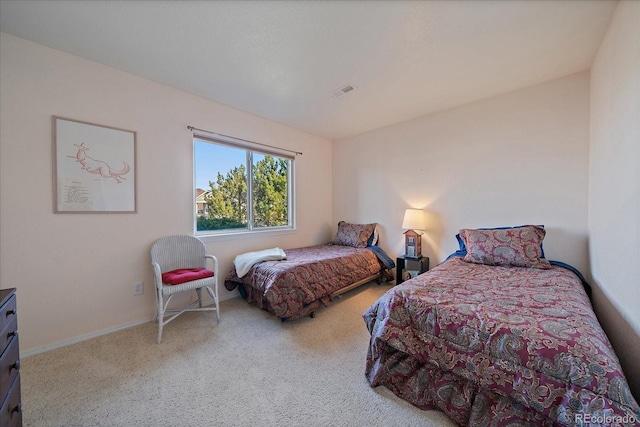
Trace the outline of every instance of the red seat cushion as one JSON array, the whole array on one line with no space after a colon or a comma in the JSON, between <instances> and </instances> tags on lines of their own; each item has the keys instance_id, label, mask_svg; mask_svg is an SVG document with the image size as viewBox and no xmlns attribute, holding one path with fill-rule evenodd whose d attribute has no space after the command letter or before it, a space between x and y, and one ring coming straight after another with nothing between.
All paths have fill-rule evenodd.
<instances>
[{"instance_id":1,"label":"red seat cushion","mask_svg":"<svg viewBox=\"0 0 640 427\"><path fill-rule=\"evenodd\" d=\"M195 280L214 276L214 272L203 268L195 268L191 269L178 269L168 272L162 274L162 279L163 283L171 285L176 285Z\"/></svg>"}]
</instances>

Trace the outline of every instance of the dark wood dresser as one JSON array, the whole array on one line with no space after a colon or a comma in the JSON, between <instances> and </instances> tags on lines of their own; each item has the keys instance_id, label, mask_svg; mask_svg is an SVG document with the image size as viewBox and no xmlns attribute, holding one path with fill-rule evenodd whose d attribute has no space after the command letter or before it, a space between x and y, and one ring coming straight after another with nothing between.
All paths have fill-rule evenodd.
<instances>
[{"instance_id":1,"label":"dark wood dresser","mask_svg":"<svg viewBox=\"0 0 640 427\"><path fill-rule=\"evenodd\" d=\"M20 368L18 334L17 329L17 310L15 288L11 289L0 289L0 400L1 404L0 419L0 426L5 427L22 426L22 412L19 369Z\"/></svg>"}]
</instances>

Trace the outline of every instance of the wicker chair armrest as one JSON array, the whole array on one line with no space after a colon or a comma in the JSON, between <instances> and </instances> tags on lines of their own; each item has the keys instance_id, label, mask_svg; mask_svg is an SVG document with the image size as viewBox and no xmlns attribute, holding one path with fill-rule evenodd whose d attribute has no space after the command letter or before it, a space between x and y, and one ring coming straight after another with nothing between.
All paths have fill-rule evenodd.
<instances>
[{"instance_id":1,"label":"wicker chair armrest","mask_svg":"<svg viewBox=\"0 0 640 427\"><path fill-rule=\"evenodd\" d=\"M159 264L155 262L150 263L152 266L155 284L158 289L162 289L162 274L161 269Z\"/></svg>"},{"instance_id":2,"label":"wicker chair armrest","mask_svg":"<svg viewBox=\"0 0 640 427\"><path fill-rule=\"evenodd\" d=\"M212 261L213 265L213 270L216 276L218 275L218 262L217 257L208 254L204 257Z\"/></svg>"}]
</instances>

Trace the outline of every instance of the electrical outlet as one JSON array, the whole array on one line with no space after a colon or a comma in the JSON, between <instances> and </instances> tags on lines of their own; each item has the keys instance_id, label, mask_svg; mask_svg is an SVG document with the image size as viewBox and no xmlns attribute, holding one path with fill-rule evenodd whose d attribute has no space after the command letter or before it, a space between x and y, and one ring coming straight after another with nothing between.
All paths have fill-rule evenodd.
<instances>
[{"instance_id":1,"label":"electrical outlet","mask_svg":"<svg viewBox=\"0 0 640 427\"><path fill-rule=\"evenodd\" d=\"M137 282L133 284L133 291L134 295L142 295L144 292L144 282Z\"/></svg>"}]
</instances>

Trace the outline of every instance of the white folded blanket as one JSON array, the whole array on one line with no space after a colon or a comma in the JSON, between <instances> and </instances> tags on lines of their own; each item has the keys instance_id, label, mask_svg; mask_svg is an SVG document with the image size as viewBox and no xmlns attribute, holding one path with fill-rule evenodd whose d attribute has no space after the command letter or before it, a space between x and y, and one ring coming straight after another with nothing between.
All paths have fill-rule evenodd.
<instances>
[{"instance_id":1,"label":"white folded blanket","mask_svg":"<svg viewBox=\"0 0 640 427\"><path fill-rule=\"evenodd\" d=\"M286 259L286 255L283 249L278 247L269 249L241 254L235 257L234 262L237 276L240 278L247 274L254 265L260 262L274 260L282 260Z\"/></svg>"}]
</instances>

